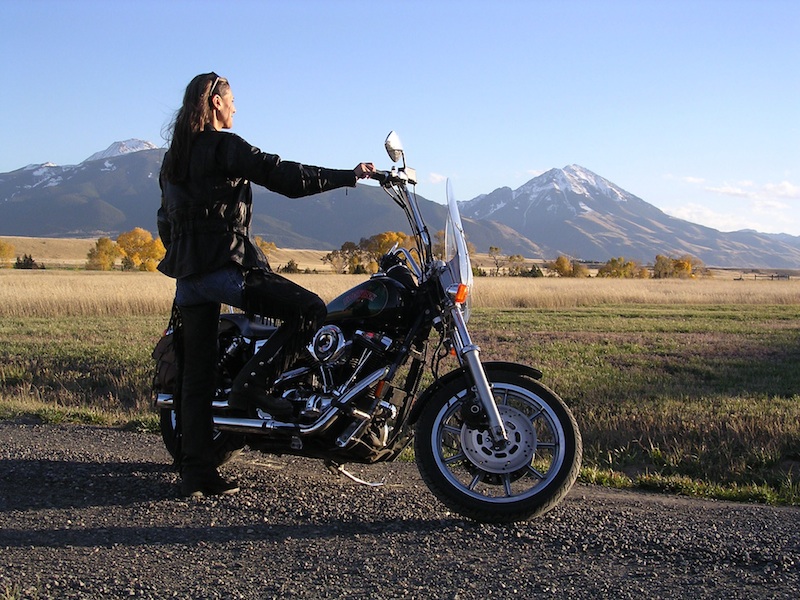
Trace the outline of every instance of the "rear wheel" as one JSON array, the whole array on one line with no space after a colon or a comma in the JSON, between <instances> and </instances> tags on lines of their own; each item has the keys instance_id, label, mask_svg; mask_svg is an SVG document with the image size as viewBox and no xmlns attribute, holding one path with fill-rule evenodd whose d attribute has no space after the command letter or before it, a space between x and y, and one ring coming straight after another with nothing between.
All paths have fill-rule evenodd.
<instances>
[{"instance_id":1,"label":"rear wheel","mask_svg":"<svg viewBox=\"0 0 800 600\"><path fill-rule=\"evenodd\" d=\"M244 447L244 438L240 435L214 429L214 457L216 461L216 466L223 465L241 452ZM164 445L172 458L177 458L178 444L178 440L175 429L177 425L174 410L170 408L162 408L159 416L161 429L161 439L164 440Z\"/></svg>"},{"instance_id":2,"label":"rear wheel","mask_svg":"<svg viewBox=\"0 0 800 600\"><path fill-rule=\"evenodd\" d=\"M234 361L224 360L223 354L231 345L235 338L241 337L241 332L238 326L229 320L221 319L219 323L218 338L218 347L220 354L218 365L217 381L218 395L225 392L221 390L229 389L231 382L247 358L237 357ZM224 464L240 453L245 444L244 436L214 429L213 434L213 450L217 466ZM177 418L174 408L161 408L160 413L160 429L163 441L170 455L175 458L178 451L177 430Z\"/></svg>"},{"instance_id":3,"label":"rear wheel","mask_svg":"<svg viewBox=\"0 0 800 600\"><path fill-rule=\"evenodd\" d=\"M214 455L217 467L229 461L240 453L245 444L243 436L214 429L213 444ZM176 458L177 451L176 418L176 414L174 410L169 408L162 408L160 411L160 431L166 448L172 457Z\"/></svg>"},{"instance_id":4,"label":"rear wheel","mask_svg":"<svg viewBox=\"0 0 800 600\"><path fill-rule=\"evenodd\" d=\"M496 448L488 431L486 421L468 416L477 403L474 394L464 379L454 381L432 398L423 409L416 427L415 450L417 465L426 484L445 505L462 515L483 522L505 523L526 520L543 514L560 502L577 479L582 455L582 441L574 416L558 396L536 380L514 372L493 370L487 373L510 442L505 448Z\"/></svg>"}]
</instances>

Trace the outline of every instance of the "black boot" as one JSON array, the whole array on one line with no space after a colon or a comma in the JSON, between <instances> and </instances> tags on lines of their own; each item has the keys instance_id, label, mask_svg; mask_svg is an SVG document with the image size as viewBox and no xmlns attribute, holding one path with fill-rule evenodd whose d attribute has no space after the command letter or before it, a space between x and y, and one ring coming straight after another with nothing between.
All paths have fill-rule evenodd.
<instances>
[{"instance_id":1,"label":"black boot","mask_svg":"<svg viewBox=\"0 0 800 600\"><path fill-rule=\"evenodd\" d=\"M317 295L270 271L255 269L246 274L244 291L245 309L254 314L276 318L281 321L281 325L244 367L233 383L228 406L249 411L259 408L278 418L290 417L293 413L293 405L289 400L269 395L269 388L276 377L292 364L293 360L300 355L313 334L324 321L326 313L325 304Z\"/></svg>"},{"instance_id":2,"label":"black boot","mask_svg":"<svg viewBox=\"0 0 800 600\"><path fill-rule=\"evenodd\" d=\"M181 494L188 497L200 497L212 495L228 495L236 493L240 489L238 483L234 480L227 480L222 477L216 469L202 471L182 471Z\"/></svg>"},{"instance_id":3,"label":"black boot","mask_svg":"<svg viewBox=\"0 0 800 600\"><path fill-rule=\"evenodd\" d=\"M270 395L266 387L267 382L271 380L271 373L270 364L261 356L262 352L260 350L242 369L235 379L232 386L228 401L229 407L247 412L249 414L255 412L255 409L260 409L276 418L286 418L293 416L293 404L288 400Z\"/></svg>"},{"instance_id":4,"label":"black boot","mask_svg":"<svg viewBox=\"0 0 800 600\"><path fill-rule=\"evenodd\" d=\"M216 469L218 461L214 448L214 430L212 408L215 392L215 376L217 356L217 335L220 304L206 303L197 305L179 307L182 323L181 334L183 365L179 417L181 436L181 458L180 462L182 481L181 490L185 495L229 493L237 485L230 485L219 476Z\"/></svg>"}]
</instances>

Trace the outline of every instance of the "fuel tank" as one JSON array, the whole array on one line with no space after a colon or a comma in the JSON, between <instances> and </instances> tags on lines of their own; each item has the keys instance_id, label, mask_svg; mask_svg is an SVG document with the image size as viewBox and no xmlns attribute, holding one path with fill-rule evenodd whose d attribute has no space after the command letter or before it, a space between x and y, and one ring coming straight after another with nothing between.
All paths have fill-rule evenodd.
<instances>
[{"instance_id":1,"label":"fuel tank","mask_svg":"<svg viewBox=\"0 0 800 600\"><path fill-rule=\"evenodd\" d=\"M410 307L410 291L402 284L394 279L384 276L378 276L371 279L345 292L330 302L327 307L328 311L326 322L331 323L343 323L357 325L370 325L374 327L397 325L404 322L409 315Z\"/></svg>"}]
</instances>

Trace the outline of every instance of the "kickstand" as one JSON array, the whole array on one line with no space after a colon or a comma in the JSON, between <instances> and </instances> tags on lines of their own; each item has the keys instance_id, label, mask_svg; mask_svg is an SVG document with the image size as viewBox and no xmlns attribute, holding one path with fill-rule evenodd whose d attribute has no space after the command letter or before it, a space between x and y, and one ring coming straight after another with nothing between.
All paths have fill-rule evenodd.
<instances>
[{"instance_id":1,"label":"kickstand","mask_svg":"<svg viewBox=\"0 0 800 600\"><path fill-rule=\"evenodd\" d=\"M385 479L380 482L368 482L354 475L346 470L344 466L333 461L326 461L327 468L334 474L339 475L343 475L355 482L370 487L379 487L385 484Z\"/></svg>"}]
</instances>

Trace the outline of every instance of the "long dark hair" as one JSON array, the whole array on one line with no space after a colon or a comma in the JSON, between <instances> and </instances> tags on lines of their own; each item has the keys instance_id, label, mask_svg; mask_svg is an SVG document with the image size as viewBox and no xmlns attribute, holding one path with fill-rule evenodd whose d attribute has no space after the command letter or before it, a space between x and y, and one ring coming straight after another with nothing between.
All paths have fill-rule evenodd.
<instances>
[{"instance_id":1,"label":"long dark hair","mask_svg":"<svg viewBox=\"0 0 800 600\"><path fill-rule=\"evenodd\" d=\"M182 106L177 112L169 129L168 137L170 144L162 165L162 176L172 183L180 183L188 177L189 158L192 145L197 134L203 130L206 124L211 121L212 99L214 95L224 95L229 87L228 80L219 76L215 72L198 75L191 80L185 91Z\"/></svg>"}]
</instances>

